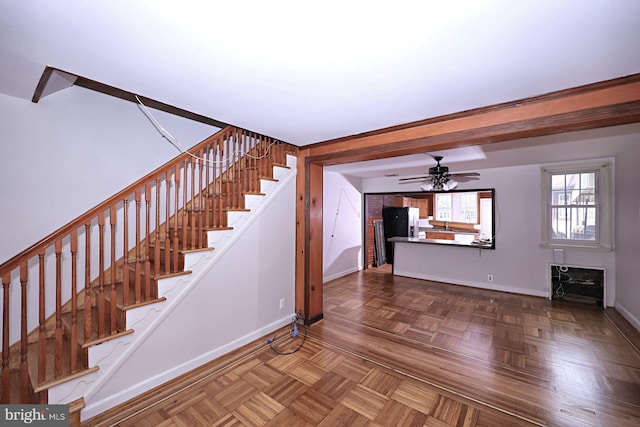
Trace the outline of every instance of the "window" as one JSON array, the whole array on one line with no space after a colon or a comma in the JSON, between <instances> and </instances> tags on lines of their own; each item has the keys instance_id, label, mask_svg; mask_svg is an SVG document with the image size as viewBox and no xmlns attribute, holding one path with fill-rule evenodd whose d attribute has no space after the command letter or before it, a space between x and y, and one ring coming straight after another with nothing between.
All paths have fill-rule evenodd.
<instances>
[{"instance_id":1,"label":"window","mask_svg":"<svg viewBox=\"0 0 640 427\"><path fill-rule=\"evenodd\" d=\"M439 221L460 222L465 223L478 224L478 196L477 192L470 192L468 193L458 193L436 194L435 203L435 219Z\"/></svg>"},{"instance_id":2,"label":"window","mask_svg":"<svg viewBox=\"0 0 640 427\"><path fill-rule=\"evenodd\" d=\"M451 194L436 194L436 204L435 202L436 212L435 219L438 221L452 221L452 199Z\"/></svg>"},{"instance_id":3,"label":"window","mask_svg":"<svg viewBox=\"0 0 640 427\"><path fill-rule=\"evenodd\" d=\"M478 198L477 193L472 193L468 194L462 194L460 198L461 205L460 208L460 222L471 223L475 224L478 223Z\"/></svg>"},{"instance_id":4,"label":"window","mask_svg":"<svg viewBox=\"0 0 640 427\"><path fill-rule=\"evenodd\" d=\"M565 246L593 248L607 250L612 250L611 234L610 165L607 163L546 168L542 168L543 192L542 246L554 247Z\"/></svg>"}]
</instances>

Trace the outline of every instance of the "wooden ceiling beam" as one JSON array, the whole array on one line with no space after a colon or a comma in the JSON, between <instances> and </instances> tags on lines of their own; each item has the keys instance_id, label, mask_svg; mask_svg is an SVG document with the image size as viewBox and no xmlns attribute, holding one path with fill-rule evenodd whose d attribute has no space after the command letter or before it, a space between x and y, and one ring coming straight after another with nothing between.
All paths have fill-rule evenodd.
<instances>
[{"instance_id":1,"label":"wooden ceiling beam","mask_svg":"<svg viewBox=\"0 0 640 427\"><path fill-rule=\"evenodd\" d=\"M368 160L496 142L632 123L640 121L640 73L627 77L557 92L533 98L491 106L366 133L307 146L311 161L326 165Z\"/></svg>"}]
</instances>

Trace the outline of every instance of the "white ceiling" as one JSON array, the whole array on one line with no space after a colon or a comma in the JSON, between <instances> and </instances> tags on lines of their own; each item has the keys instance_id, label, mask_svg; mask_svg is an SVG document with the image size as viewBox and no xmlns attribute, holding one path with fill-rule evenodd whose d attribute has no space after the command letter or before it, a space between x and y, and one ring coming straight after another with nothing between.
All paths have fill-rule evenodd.
<instances>
[{"instance_id":1,"label":"white ceiling","mask_svg":"<svg viewBox=\"0 0 640 427\"><path fill-rule=\"evenodd\" d=\"M640 72L640 0L475 0L378 2L374 1L201 1L149 0L123 1L101 0L0 0L0 93L30 100L46 65L301 146L317 142L506 101L510 101ZM422 154L412 158L420 164ZM463 155L480 155L466 150Z\"/></svg>"}]
</instances>

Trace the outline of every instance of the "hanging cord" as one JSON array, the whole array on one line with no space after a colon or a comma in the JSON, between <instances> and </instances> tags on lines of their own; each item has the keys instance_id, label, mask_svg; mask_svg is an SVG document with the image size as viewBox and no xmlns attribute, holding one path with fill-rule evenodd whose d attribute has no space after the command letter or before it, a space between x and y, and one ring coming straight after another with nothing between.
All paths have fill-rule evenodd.
<instances>
[{"instance_id":1,"label":"hanging cord","mask_svg":"<svg viewBox=\"0 0 640 427\"><path fill-rule=\"evenodd\" d=\"M571 278L567 273L569 269L566 265L562 265L560 266L555 266L558 275L557 278L557 282L558 286L555 291L555 295L560 298L561 298L565 295L565 291L563 287L563 280L568 280ZM563 278L563 272L566 277L568 278Z\"/></svg>"},{"instance_id":2,"label":"hanging cord","mask_svg":"<svg viewBox=\"0 0 640 427\"><path fill-rule=\"evenodd\" d=\"M163 127L153 115L147 106L143 104L138 96L134 95L138 103L139 108L160 134L165 139L181 153L186 154L197 160L205 162L207 164L212 163L221 164L229 160L234 160L239 157L246 156L253 159L268 158L271 147L276 144L277 140L268 144L263 155L257 156L252 155L248 152L232 151L228 157L213 160L199 157L191 153L183 147L177 138L176 138ZM209 165L209 167L214 168L218 165Z\"/></svg>"},{"instance_id":3,"label":"hanging cord","mask_svg":"<svg viewBox=\"0 0 640 427\"><path fill-rule=\"evenodd\" d=\"M305 342L307 337L307 328L302 319L298 314L291 323L288 334L293 339L299 338L299 332L298 323L303 327L303 332L302 339L299 345L294 349L290 351L283 351L279 349L274 346L274 342L279 339L278 336L274 336L274 337L267 340L272 351L280 355L289 355L295 353L301 349Z\"/></svg>"}]
</instances>

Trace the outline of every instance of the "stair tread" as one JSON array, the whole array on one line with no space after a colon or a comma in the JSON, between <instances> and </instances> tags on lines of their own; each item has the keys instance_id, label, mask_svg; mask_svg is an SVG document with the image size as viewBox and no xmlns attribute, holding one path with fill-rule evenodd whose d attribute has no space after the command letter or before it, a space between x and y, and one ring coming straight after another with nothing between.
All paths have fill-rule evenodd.
<instances>
[{"instance_id":1,"label":"stair tread","mask_svg":"<svg viewBox=\"0 0 640 427\"><path fill-rule=\"evenodd\" d=\"M55 337L50 337L46 339L45 366L45 378L40 385L38 371L38 365L39 343L31 343L28 347L28 358L30 362L28 365L30 381L34 391L40 391L43 385L56 382L82 371L87 369L85 357L85 352L78 345L76 358L77 368L72 373L71 368L71 353L68 351L64 351L65 347L69 349L71 344L67 336L63 333L62 348L61 370L56 376L55 367L55 362L56 348Z\"/></svg>"},{"instance_id":2,"label":"stair tread","mask_svg":"<svg viewBox=\"0 0 640 427\"><path fill-rule=\"evenodd\" d=\"M98 313L98 308L94 306L91 310L91 336L86 338L85 337L85 309L80 307L77 311L77 317L76 321L77 329L77 341L80 346L87 341L92 341L101 338L99 334L98 322L99 318ZM110 306L108 302L105 305L105 335L107 336L111 334L111 325ZM121 332L124 328L124 315L120 313L124 310L120 307L116 308L121 312L116 315L116 333ZM67 331L66 333L70 334L72 324L71 313L66 312L62 314L62 321Z\"/></svg>"}]
</instances>

